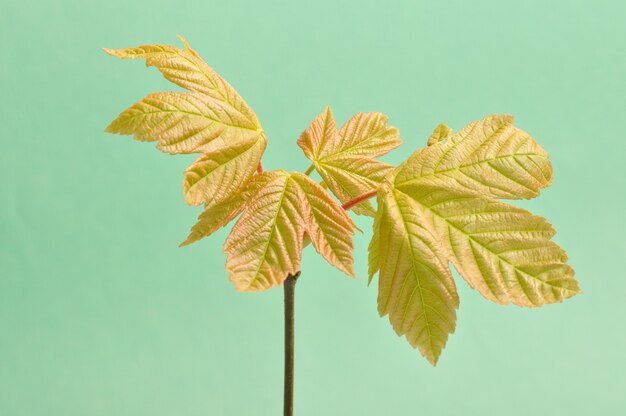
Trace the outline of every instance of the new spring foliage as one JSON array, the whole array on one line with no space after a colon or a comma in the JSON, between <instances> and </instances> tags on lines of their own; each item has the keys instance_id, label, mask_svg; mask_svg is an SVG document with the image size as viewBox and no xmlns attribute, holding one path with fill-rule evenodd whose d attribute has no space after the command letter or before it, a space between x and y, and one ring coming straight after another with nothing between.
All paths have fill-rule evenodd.
<instances>
[{"instance_id":1,"label":"new spring foliage","mask_svg":"<svg viewBox=\"0 0 626 416\"><path fill-rule=\"evenodd\" d=\"M166 45L148 45L105 52L124 59L144 59L148 66L154 66L170 81L188 91L152 93L123 112L105 130L111 133L133 135L136 140L156 142L157 149L172 154L198 153L199 157L184 171L183 190L187 203L205 208L182 246L195 242L236 220L223 248L227 255L226 268L237 291L261 291L280 285L288 275L299 271L303 247L309 243L332 265L350 276L354 275L352 251L355 225L341 205L367 194L376 195L376 207L367 199L353 206L354 213L373 216L373 237L369 247L369 281L378 273L378 312L387 315L397 335L402 335L434 365L438 359L450 333L454 332L459 301L450 265L484 297L497 303L533 307L559 302L580 292L564 251L551 240L556 232L545 219L499 200L532 198L551 183L552 171L547 153L525 132L515 127L512 115L493 115L472 123L456 133L443 123L436 127L424 148L419 149L397 168L376 159L402 144L398 130L388 125L388 118L380 113L357 113L338 129L331 108L324 109L296 141L307 157L323 180L321 185L302 172L263 171L260 162L268 140L255 113L229 84L209 67L183 39L184 49Z\"/></svg>"}]
</instances>

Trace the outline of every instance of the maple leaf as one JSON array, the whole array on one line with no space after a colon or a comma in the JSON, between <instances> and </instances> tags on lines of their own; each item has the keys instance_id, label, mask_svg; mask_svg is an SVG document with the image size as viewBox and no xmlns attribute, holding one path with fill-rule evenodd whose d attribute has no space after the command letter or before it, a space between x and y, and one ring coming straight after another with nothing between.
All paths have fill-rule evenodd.
<instances>
[{"instance_id":1,"label":"maple leaf","mask_svg":"<svg viewBox=\"0 0 626 416\"><path fill-rule=\"evenodd\" d=\"M380 113L357 113L337 131L335 119L329 106L311 123L309 127L300 137L297 142L334 195L343 203L378 188L384 177L392 171L394 167L373 158L385 154L401 144L398 130L387 125L387 117ZM375 211L369 201L363 201L354 207L355 213L373 216Z\"/></svg>"},{"instance_id":2,"label":"maple leaf","mask_svg":"<svg viewBox=\"0 0 626 416\"><path fill-rule=\"evenodd\" d=\"M224 245L224 251L228 254L226 267L238 291L253 291L266 290L282 283L289 274L296 274L300 268L301 255L305 234L309 236L314 247L328 262L348 274L353 276L352 239L354 225L347 214L328 194L321 186L303 174L295 172L290 174L285 171L265 172L261 175L274 175L266 182L245 202L242 214L233 228Z\"/></svg>"},{"instance_id":3,"label":"maple leaf","mask_svg":"<svg viewBox=\"0 0 626 416\"><path fill-rule=\"evenodd\" d=\"M125 59L145 58L147 66L156 66L167 79L180 86L189 90L189 92L167 92L151 94L124 111L105 130L111 133L130 135L141 141L158 141L157 148L168 153L205 153L185 172L184 189L186 201L191 205L216 204L227 199L239 190L253 174L266 147L267 139L254 112L231 86L204 62L183 38L185 50L167 45L150 45L118 50L104 49L107 53Z\"/></svg>"},{"instance_id":4,"label":"maple leaf","mask_svg":"<svg viewBox=\"0 0 626 416\"><path fill-rule=\"evenodd\" d=\"M369 249L376 258L373 270L379 270L378 310L382 317L387 314L397 335L405 335L412 346L419 348L420 352L434 365L437 361L449 334L454 331L459 300L443 248L439 239L426 224L426 214L417 202L387 184L383 184L379 192L375 231L376 239Z\"/></svg>"},{"instance_id":5,"label":"maple leaf","mask_svg":"<svg viewBox=\"0 0 626 416\"><path fill-rule=\"evenodd\" d=\"M556 232L545 219L497 199L530 199L551 183L552 169L547 152L528 134L514 126L513 116L493 115L474 122L454 134L446 124L437 125L423 149L418 150L397 168L376 159L401 144L398 130L387 125L387 117L380 113L357 113L338 130L330 107L325 108L296 141L313 164L305 174L280 170L264 172L259 164L268 141L255 114L236 91L199 57L182 38L185 49L164 45L149 45L106 52L124 59L145 58L147 66L155 66L167 79L188 91L152 93L126 110L106 128L108 132L135 136L136 140L156 142L159 149L170 154L202 153L184 172L183 189L188 204L205 206L182 246L196 242L238 218L223 247L227 255L226 268L237 291L261 291L281 284L289 276L299 276L303 248L310 242L331 265L353 277L353 237L355 226L346 211L354 206L355 213L374 216L372 239L368 248L368 285L378 272L378 312L388 316L392 327L435 366L450 334L454 332L459 300L449 264L475 289L495 303L534 307L560 302L581 292L564 250L551 240ZM307 176L314 168L323 179L320 185ZM344 206L344 210L325 189L326 185ZM367 199L377 195L377 210Z\"/></svg>"},{"instance_id":6,"label":"maple leaf","mask_svg":"<svg viewBox=\"0 0 626 416\"><path fill-rule=\"evenodd\" d=\"M502 304L511 303L521 306L536 307L561 301L580 292L572 268L566 264L567 256L563 249L551 240L555 233L553 227L543 218L517 207L473 193L428 186L399 185L395 189L411 197L428 213L428 225L439 236L448 258L466 281L488 299Z\"/></svg>"},{"instance_id":7,"label":"maple leaf","mask_svg":"<svg viewBox=\"0 0 626 416\"><path fill-rule=\"evenodd\" d=\"M258 175L254 175L239 192L234 194L229 198L206 207L204 212L199 215L197 223L192 228L188 237L180 246L185 246L193 243L212 234L220 228L226 225L240 214L243 209L246 202L261 188L267 183L280 175L279 171L268 171Z\"/></svg>"},{"instance_id":8,"label":"maple leaf","mask_svg":"<svg viewBox=\"0 0 626 416\"><path fill-rule=\"evenodd\" d=\"M254 141L263 135L260 127L250 124L248 120L236 117L232 110L217 100L194 93L165 92L151 94L146 97L123 112L107 128L105 132L128 135L134 135L135 139L141 141L158 141L157 147L161 150L170 154L189 153L202 153L215 147L227 145L233 142L248 141ZM216 139L222 139L215 144Z\"/></svg>"},{"instance_id":9,"label":"maple leaf","mask_svg":"<svg viewBox=\"0 0 626 416\"><path fill-rule=\"evenodd\" d=\"M213 99L217 102L224 103L226 107L232 108L233 112L240 114L242 119L248 120L249 124L258 125L258 121L256 115L230 84L205 63L202 59L189 45L184 38L179 36L186 49L182 49L169 45L145 45L133 48L117 49L103 49L109 54L124 59L146 59L146 66L154 66L170 81L183 88Z\"/></svg>"},{"instance_id":10,"label":"maple leaf","mask_svg":"<svg viewBox=\"0 0 626 416\"><path fill-rule=\"evenodd\" d=\"M264 136L260 136L260 140L254 141L234 143L229 146L207 152L186 169L184 176L183 188L187 202L192 205L199 205L203 203L209 207L215 202L223 201L240 190L245 182L254 174L260 161L260 157L266 147L267 141Z\"/></svg>"},{"instance_id":11,"label":"maple leaf","mask_svg":"<svg viewBox=\"0 0 626 416\"><path fill-rule=\"evenodd\" d=\"M440 143L418 150L406 161L396 175L396 184L420 184L431 183L450 188L474 190L491 197L512 199L531 198L539 194L540 189L551 184L552 170L547 152L526 133L513 125L513 117L508 115L494 115L470 124L462 130L446 139L445 143Z\"/></svg>"},{"instance_id":12,"label":"maple leaf","mask_svg":"<svg viewBox=\"0 0 626 416\"><path fill-rule=\"evenodd\" d=\"M459 304L446 262L450 261L465 280L487 298L497 303L533 307L558 302L575 295L580 291L564 250L551 240L555 232L547 220L494 198L531 198L550 183L551 169L546 153L530 136L513 126L511 116L491 116L469 125L457 134L449 136L450 131L443 128L436 129L430 146L419 150L387 177L378 192L379 209L374 222L374 234L369 247L369 278L379 272L379 291L378 304L380 315L388 314L396 334L405 336L432 364L436 363L449 334L454 330L454 310Z\"/></svg>"}]
</instances>

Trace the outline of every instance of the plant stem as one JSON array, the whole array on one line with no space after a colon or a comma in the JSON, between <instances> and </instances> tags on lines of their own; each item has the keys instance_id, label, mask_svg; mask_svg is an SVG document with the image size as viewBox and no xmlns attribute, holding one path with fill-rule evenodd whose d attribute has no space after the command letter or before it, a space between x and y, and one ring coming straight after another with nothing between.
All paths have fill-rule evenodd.
<instances>
[{"instance_id":1,"label":"plant stem","mask_svg":"<svg viewBox=\"0 0 626 416\"><path fill-rule=\"evenodd\" d=\"M305 171L305 175L308 176L312 173L315 168L314 164L311 164L307 170Z\"/></svg>"},{"instance_id":2,"label":"plant stem","mask_svg":"<svg viewBox=\"0 0 626 416\"><path fill-rule=\"evenodd\" d=\"M284 341L285 355L284 378L284 416L293 416L293 400L294 378L294 302L296 281L300 275L300 271L293 275L289 274L283 283L284 289L284 316L285 328Z\"/></svg>"},{"instance_id":3,"label":"plant stem","mask_svg":"<svg viewBox=\"0 0 626 416\"><path fill-rule=\"evenodd\" d=\"M357 197L349 201L342 205L342 208L346 211L350 209L354 206L370 198L374 197L377 193L377 189L374 190L369 192L368 192Z\"/></svg>"}]
</instances>

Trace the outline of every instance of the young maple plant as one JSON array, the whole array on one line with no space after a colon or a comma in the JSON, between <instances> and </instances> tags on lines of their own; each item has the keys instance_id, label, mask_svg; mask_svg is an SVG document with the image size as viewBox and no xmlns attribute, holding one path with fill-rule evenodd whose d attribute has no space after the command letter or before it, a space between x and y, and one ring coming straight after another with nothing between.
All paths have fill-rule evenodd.
<instances>
[{"instance_id":1,"label":"young maple plant","mask_svg":"<svg viewBox=\"0 0 626 416\"><path fill-rule=\"evenodd\" d=\"M426 144L397 167L375 159L402 144L398 130L388 125L386 116L380 113L357 113L338 129L329 106L317 116L296 142L313 164L304 172L262 171L261 159L268 141L256 115L238 93L197 55L182 38L185 49L164 45L147 45L134 48L104 51L120 58L144 58L148 66L155 66L168 80L189 91L152 93L120 114L107 128L107 132L134 136L139 141L156 141L159 150L172 154L202 154L184 171L183 191L188 205L204 205L204 210L182 246L196 242L238 218L223 247L227 255L226 268L237 291L263 291L285 283L285 414L291 414L293 381L293 296L303 248L310 243L331 265L353 277L352 237L355 227L347 211L373 217L373 237L369 246L369 283L378 272L378 310L381 316L388 315L393 328L435 366L450 333L454 332L459 301L449 262L471 286L495 303L534 307L562 301L580 292L564 250L551 240L556 232L545 219L499 199L531 199L551 183L552 171L547 153L528 134L514 126L512 115L493 115L472 123L455 134L443 123L436 128ZM319 184L308 176L315 169L323 180ZM376 207L369 201L376 196Z\"/></svg>"}]
</instances>

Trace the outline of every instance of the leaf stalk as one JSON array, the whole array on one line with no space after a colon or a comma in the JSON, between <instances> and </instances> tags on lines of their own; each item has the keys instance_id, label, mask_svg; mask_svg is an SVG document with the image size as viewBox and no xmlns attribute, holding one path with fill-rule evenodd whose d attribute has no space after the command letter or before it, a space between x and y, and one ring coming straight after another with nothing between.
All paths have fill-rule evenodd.
<instances>
[{"instance_id":1,"label":"leaf stalk","mask_svg":"<svg viewBox=\"0 0 626 416\"><path fill-rule=\"evenodd\" d=\"M378 191L379 190L375 189L371 191L361 195L351 200L342 205L342 208L347 211L356 205L364 201L373 197L377 194Z\"/></svg>"}]
</instances>

